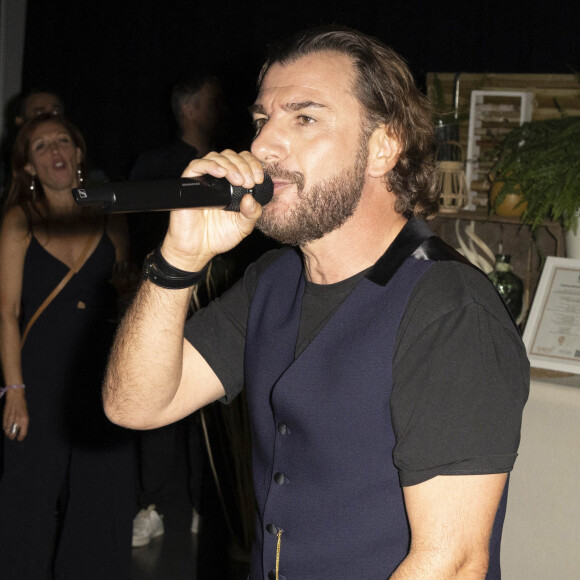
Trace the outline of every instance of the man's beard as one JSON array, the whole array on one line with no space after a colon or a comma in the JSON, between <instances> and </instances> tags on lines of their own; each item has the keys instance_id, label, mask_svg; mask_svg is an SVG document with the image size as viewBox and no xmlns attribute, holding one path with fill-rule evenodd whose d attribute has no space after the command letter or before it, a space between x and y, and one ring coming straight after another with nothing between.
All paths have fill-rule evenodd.
<instances>
[{"instance_id":1,"label":"man's beard","mask_svg":"<svg viewBox=\"0 0 580 580\"><path fill-rule=\"evenodd\" d=\"M297 188L297 201L290 207L279 213L275 213L275 199L269 209L267 205L257 224L258 229L268 236L284 244L301 246L318 239L342 226L353 214L360 200L365 181L365 174L368 154L367 147L368 139L361 134L357 154L353 165L330 178L322 180L312 185L308 190L304 190L304 177L301 172L287 171L279 167L277 163L265 167L264 171L272 177L277 177L294 183Z\"/></svg>"}]
</instances>

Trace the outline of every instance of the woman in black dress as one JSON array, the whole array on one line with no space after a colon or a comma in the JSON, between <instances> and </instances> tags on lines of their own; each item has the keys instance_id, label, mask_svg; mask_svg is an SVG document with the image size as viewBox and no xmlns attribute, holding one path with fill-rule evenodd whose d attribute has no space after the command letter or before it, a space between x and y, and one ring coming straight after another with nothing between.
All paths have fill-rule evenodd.
<instances>
[{"instance_id":1,"label":"woman in black dress","mask_svg":"<svg viewBox=\"0 0 580 580\"><path fill-rule=\"evenodd\" d=\"M118 215L106 219L75 204L70 190L80 184L85 148L83 137L69 121L49 113L33 118L22 127L15 144L12 164L13 184L7 197L0 235L0 356L5 383L4 428L4 470L0 483L0 575L4 580L89 579L125 580L129 577L132 512L132 460L129 433L110 424L104 415L100 398L101 380L116 319L116 293L111 281L115 264L126 262L128 249L125 223Z\"/></svg>"}]
</instances>

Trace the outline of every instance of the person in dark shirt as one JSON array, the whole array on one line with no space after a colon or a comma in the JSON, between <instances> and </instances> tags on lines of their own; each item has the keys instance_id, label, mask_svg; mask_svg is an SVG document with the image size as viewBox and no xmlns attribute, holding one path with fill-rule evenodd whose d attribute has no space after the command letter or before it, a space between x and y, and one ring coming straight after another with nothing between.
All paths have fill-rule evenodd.
<instances>
[{"instance_id":1,"label":"person in dark shirt","mask_svg":"<svg viewBox=\"0 0 580 580\"><path fill-rule=\"evenodd\" d=\"M128 178L132 181L153 180L179 177L191 161L204 155L214 148L222 133L225 120L226 108L221 82L215 76L189 76L176 84L172 91L171 100L172 110L180 131L179 137L171 143L143 153L136 160ZM129 224L132 243L132 260L139 265L164 235L168 222L167 212L141 213L129 215Z\"/></svg>"},{"instance_id":2,"label":"person in dark shirt","mask_svg":"<svg viewBox=\"0 0 580 580\"><path fill-rule=\"evenodd\" d=\"M143 546L164 532L163 512L165 507L176 452L182 448L176 445L177 438L180 434L185 437L189 472L189 493L193 511L191 531L196 534L200 528L201 493L204 459L198 415L194 415L178 423L138 434L136 447L138 471L136 495L138 507L133 526L133 547ZM224 121L225 108L221 82L214 76L191 76L182 80L173 88L171 102L174 115L180 129L180 136L175 142L139 155L130 174L130 180L151 180L179 177L192 160L207 153L215 144ZM167 229L168 216L166 212L129 214L129 223L133 263L141 263L146 255L157 245Z\"/></svg>"},{"instance_id":3,"label":"person in dark shirt","mask_svg":"<svg viewBox=\"0 0 580 580\"><path fill-rule=\"evenodd\" d=\"M340 579L500 579L499 548L507 495L507 482L517 454L522 412L529 390L529 365L522 340L506 307L486 276L433 234L425 223L439 208L434 176L436 160L431 109L402 58L375 38L347 28L334 26L308 30L272 47L258 79L258 96L251 110L256 131L251 151L212 153L189 164L184 176L209 174L250 189L269 175L274 183L273 199L262 208L250 194L242 199L239 213L205 209L173 212L163 244L145 260L141 289L124 319L112 352L103 389L105 409L111 421L134 428L152 428L174 421L215 400L229 401L245 388L250 418L253 478L257 510L249 580ZM288 246L263 256L232 289L187 320L187 305L211 258L237 245L256 228Z\"/></svg>"}]
</instances>

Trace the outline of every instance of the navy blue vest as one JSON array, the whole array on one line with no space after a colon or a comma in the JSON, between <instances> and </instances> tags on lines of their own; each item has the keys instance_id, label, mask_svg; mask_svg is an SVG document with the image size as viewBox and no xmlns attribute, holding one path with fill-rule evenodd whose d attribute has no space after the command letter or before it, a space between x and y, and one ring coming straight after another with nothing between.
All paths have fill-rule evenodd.
<instances>
[{"instance_id":1,"label":"navy blue vest","mask_svg":"<svg viewBox=\"0 0 580 580\"><path fill-rule=\"evenodd\" d=\"M410 536L398 474L391 457L395 443L390 411L393 353L397 332L413 287L437 259L460 259L419 221L411 220L367 277L363 278L306 349L294 359L304 287L302 259L296 251L288 250L261 275L250 309L245 354L245 377L252 430L253 472L258 514L256 537L252 555L251 580L274 578L278 547L280 579L299 580L331 578L335 580L372 580L388 578L408 552Z\"/></svg>"}]
</instances>

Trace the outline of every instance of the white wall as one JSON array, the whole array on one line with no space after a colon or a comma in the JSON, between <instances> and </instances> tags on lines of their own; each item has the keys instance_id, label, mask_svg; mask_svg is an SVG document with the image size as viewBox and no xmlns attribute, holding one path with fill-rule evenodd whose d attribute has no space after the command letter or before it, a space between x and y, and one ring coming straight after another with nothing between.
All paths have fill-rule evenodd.
<instances>
[{"instance_id":1,"label":"white wall","mask_svg":"<svg viewBox=\"0 0 580 580\"><path fill-rule=\"evenodd\" d=\"M511 476L507 510L502 541L502 579L507 580L570 580L580 578L580 375L566 378L532 380L529 399L524 411L521 442L518 456Z\"/></svg>"}]
</instances>

